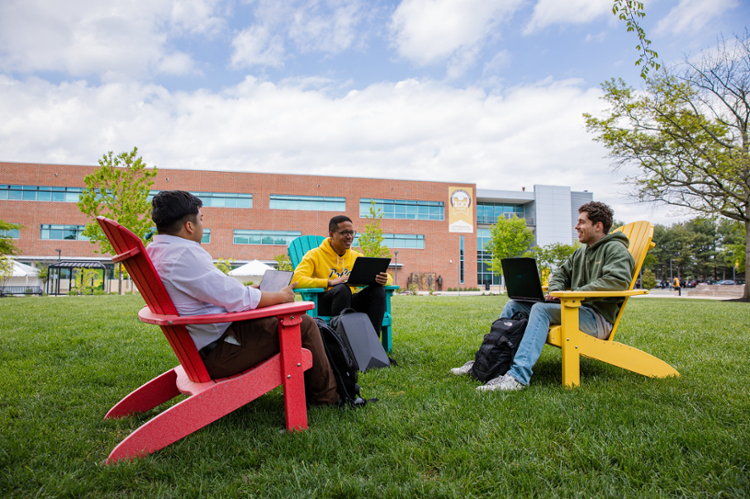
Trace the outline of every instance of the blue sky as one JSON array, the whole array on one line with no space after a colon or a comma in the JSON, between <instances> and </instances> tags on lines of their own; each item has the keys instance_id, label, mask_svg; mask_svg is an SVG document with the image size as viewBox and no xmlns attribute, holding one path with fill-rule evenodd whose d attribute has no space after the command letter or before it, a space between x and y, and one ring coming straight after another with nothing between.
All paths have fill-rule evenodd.
<instances>
[{"instance_id":1,"label":"blue sky","mask_svg":"<svg viewBox=\"0 0 750 499\"><path fill-rule=\"evenodd\" d=\"M639 88L635 36L611 14L611 0L510 0L296 1L166 0L92 1L2 0L0 8L0 161L94 164L105 151L121 152L137 145L148 164L163 167L475 182L479 188L518 190L535 184L564 185L595 192L595 198L614 205L617 218L627 221L645 217L664 224L682 218L671 209L629 204L621 181L628 171L612 172L605 152L584 129L582 112L602 113L600 83L610 77L622 78ZM741 0L654 0L646 2L646 16L642 23L665 65L714 47L718 36L745 32L750 6Z\"/></svg>"}]
</instances>

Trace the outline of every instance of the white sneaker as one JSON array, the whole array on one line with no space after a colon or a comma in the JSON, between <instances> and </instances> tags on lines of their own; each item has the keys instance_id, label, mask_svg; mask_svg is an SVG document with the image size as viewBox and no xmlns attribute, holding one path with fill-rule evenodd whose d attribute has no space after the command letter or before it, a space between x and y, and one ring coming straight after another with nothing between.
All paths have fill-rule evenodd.
<instances>
[{"instance_id":1,"label":"white sneaker","mask_svg":"<svg viewBox=\"0 0 750 499\"><path fill-rule=\"evenodd\" d=\"M457 376L464 375L468 374L472 367L475 362L475 361L471 360L471 361L466 362L463 366L456 368L451 369L450 372L455 375Z\"/></svg>"},{"instance_id":2,"label":"white sneaker","mask_svg":"<svg viewBox=\"0 0 750 499\"><path fill-rule=\"evenodd\" d=\"M522 384L510 375L502 375L488 381L485 385L478 386L477 391L492 391L496 390L505 391L516 391L524 389L526 386Z\"/></svg>"}]
</instances>

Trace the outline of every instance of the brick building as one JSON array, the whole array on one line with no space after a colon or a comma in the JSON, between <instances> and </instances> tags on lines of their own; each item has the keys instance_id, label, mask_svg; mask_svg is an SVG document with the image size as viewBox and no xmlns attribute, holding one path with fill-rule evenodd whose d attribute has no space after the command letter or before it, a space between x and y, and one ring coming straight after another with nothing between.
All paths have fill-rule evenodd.
<instances>
[{"instance_id":1,"label":"brick building","mask_svg":"<svg viewBox=\"0 0 750 499\"><path fill-rule=\"evenodd\" d=\"M380 225L393 258L392 269L398 269L398 285L405 286L407 277L413 274L443 278L443 287L473 287L487 282L500 283L486 268L488 256L483 250L490 226L498 217L515 215L526 219L542 245L557 241L571 244L577 206L593 198L589 192L572 192L569 187L535 186L533 192L477 190L475 185L459 182L439 182L258 173L160 169L152 189L156 191L179 189L193 192L204 201L204 247L215 258L235 258L238 265L255 259L273 264L273 257L286 252L288 242L300 235L314 234L327 235L327 223L333 215L346 214L352 219L357 230L363 230L372 200L385 215ZM75 204L85 183L83 178L97 168L92 166L60 165L0 162L0 220L22 224L23 228L10 234L20 251L19 261L96 260L109 263L109 257L95 253L96 247L82 237L81 232L88 221Z\"/></svg>"}]
</instances>

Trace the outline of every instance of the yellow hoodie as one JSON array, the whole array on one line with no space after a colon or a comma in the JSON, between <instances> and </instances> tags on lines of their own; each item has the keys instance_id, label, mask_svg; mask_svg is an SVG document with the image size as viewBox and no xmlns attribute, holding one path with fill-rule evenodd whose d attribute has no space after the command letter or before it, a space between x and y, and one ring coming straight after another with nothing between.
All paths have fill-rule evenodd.
<instances>
[{"instance_id":1,"label":"yellow hoodie","mask_svg":"<svg viewBox=\"0 0 750 499\"><path fill-rule=\"evenodd\" d=\"M337 278L342 276L349 275L356 259L364 255L351 249L346 250L343 256L339 256L332 248L330 242L330 237L327 237L317 249L309 250L295 270L292 282L297 282L299 288L320 288L329 289L328 280ZM353 291L358 288L355 286L349 286ZM391 279L389 274L388 282L390 285Z\"/></svg>"}]
</instances>

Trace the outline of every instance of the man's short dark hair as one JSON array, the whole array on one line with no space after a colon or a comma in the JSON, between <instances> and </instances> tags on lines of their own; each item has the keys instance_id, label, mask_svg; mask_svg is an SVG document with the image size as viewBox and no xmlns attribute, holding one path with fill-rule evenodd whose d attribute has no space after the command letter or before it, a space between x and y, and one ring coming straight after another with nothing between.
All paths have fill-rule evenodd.
<instances>
[{"instance_id":1,"label":"man's short dark hair","mask_svg":"<svg viewBox=\"0 0 750 499\"><path fill-rule=\"evenodd\" d=\"M591 221L593 225L602 221L604 234L608 234L613 224L613 210L607 205L601 202L591 201L579 207L578 212L581 213L586 212L589 220Z\"/></svg>"},{"instance_id":2,"label":"man's short dark hair","mask_svg":"<svg viewBox=\"0 0 750 499\"><path fill-rule=\"evenodd\" d=\"M190 193L185 191L174 190L172 191L162 191L155 196L152 201L152 210L151 217L157 227L158 233L174 235L179 232L186 221L191 220L195 221L200 209L202 206L202 201L197 197Z\"/></svg>"},{"instance_id":3,"label":"man's short dark hair","mask_svg":"<svg viewBox=\"0 0 750 499\"><path fill-rule=\"evenodd\" d=\"M330 219L329 226L329 232L334 232L338 229L338 225L343 222L348 222L352 223L352 220L348 217L344 215L337 215Z\"/></svg>"}]
</instances>

